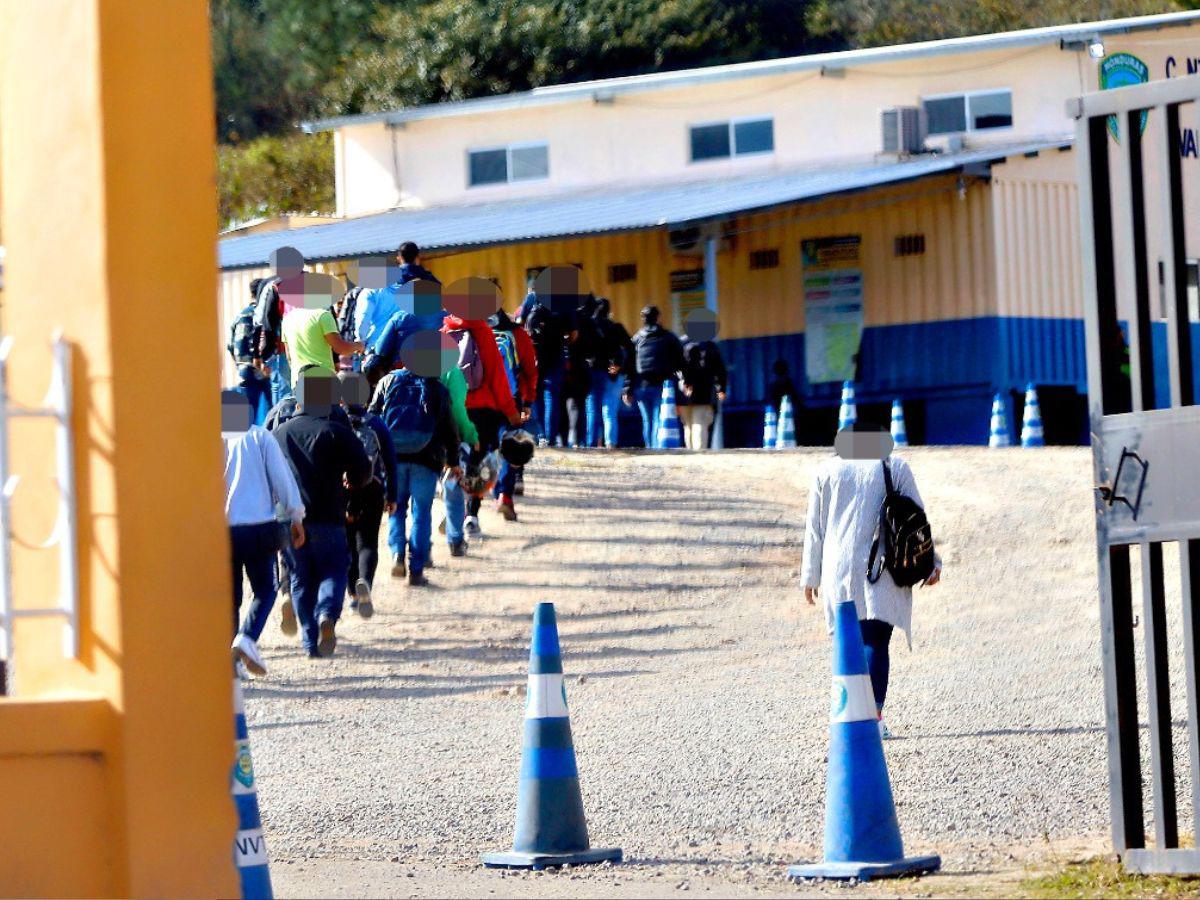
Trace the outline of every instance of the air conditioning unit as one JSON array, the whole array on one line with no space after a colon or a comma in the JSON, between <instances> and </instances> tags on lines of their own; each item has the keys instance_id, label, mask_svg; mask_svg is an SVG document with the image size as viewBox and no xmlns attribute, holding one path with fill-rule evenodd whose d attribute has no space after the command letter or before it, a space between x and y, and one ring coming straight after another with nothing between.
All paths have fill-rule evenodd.
<instances>
[{"instance_id":1,"label":"air conditioning unit","mask_svg":"<svg viewBox=\"0 0 1200 900\"><path fill-rule=\"evenodd\" d=\"M922 110L914 105L883 109L881 116L882 134L882 152L901 155L919 154L924 151L925 130Z\"/></svg>"}]
</instances>

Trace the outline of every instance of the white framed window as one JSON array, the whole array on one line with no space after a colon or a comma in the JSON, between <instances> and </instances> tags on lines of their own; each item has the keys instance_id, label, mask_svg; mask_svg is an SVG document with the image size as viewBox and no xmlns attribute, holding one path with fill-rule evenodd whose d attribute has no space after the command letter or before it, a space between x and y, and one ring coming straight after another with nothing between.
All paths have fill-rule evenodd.
<instances>
[{"instance_id":1,"label":"white framed window","mask_svg":"<svg viewBox=\"0 0 1200 900\"><path fill-rule=\"evenodd\" d=\"M493 147L471 149L467 150L467 179L469 187L474 187L522 181L543 180L549 177L548 143L544 142L529 142Z\"/></svg>"},{"instance_id":2,"label":"white framed window","mask_svg":"<svg viewBox=\"0 0 1200 900\"><path fill-rule=\"evenodd\" d=\"M931 135L963 133L1013 127L1012 92L1009 88L990 90L928 96L922 98L922 105L925 112L927 133Z\"/></svg>"},{"instance_id":3,"label":"white framed window","mask_svg":"<svg viewBox=\"0 0 1200 900\"><path fill-rule=\"evenodd\" d=\"M718 122L700 123L689 126L690 162L696 162L733 157L774 153L773 117L753 117Z\"/></svg>"}]
</instances>

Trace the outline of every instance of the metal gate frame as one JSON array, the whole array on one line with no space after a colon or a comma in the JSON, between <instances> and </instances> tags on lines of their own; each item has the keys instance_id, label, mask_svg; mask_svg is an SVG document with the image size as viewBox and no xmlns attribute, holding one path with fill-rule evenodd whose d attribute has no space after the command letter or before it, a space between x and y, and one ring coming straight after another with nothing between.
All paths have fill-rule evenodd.
<instances>
[{"instance_id":1,"label":"metal gate frame","mask_svg":"<svg viewBox=\"0 0 1200 900\"><path fill-rule=\"evenodd\" d=\"M1191 331L1188 320L1182 168L1176 145L1181 105L1200 100L1200 75L1087 94L1068 103L1068 114L1076 119L1090 421L1094 468L1102 648L1113 845L1127 870L1146 873L1200 873L1200 848L1180 849L1173 749L1162 543L1179 542L1182 586L1183 655L1186 672L1188 737L1193 793L1190 825L1200 840L1200 717L1198 713L1200 620L1200 407L1194 405ZM1139 733L1130 549L1140 545L1145 680L1149 725L1155 847L1147 848ZM1154 367L1151 334L1151 271L1147 242L1147 215L1157 215L1166 239L1161 251L1163 291L1166 299L1170 406L1154 409ZM1149 196L1144 188L1145 159L1156 159L1164 174L1165 189ZM1119 278L1113 255L1123 245L1133 257ZM1150 141L1143 134L1143 115L1158 122L1159 139ZM1114 116L1120 138L1114 154L1107 127ZM1134 310L1126 325L1128 360L1119 317L1122 310Z\"/></svg>"}]
</instances>

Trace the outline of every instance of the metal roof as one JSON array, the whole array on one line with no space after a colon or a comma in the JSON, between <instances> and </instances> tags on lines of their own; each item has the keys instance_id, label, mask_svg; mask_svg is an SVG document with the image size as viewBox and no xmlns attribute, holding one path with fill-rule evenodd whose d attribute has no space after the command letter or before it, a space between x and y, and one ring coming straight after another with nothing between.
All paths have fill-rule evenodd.
<instances>
[{"instance_id":1,"label":"metal roof","mask_svg":"<svg viewBox=\"0 0 1200 900\"><path fill-rule=\"evenodd\" d=\"M412 240L427 250L464 249L492 245L695 224L736 214L955 171L974 164L984 164L1013 156L1069 146L1072 140L1065 136L941 154L931 154L899 161L878 161L852 166L804 169L654 185L616 187L468 205L446 205L417 210L397 210L296 230L261 233L223 239L219 243L219 265L223 270L267 265L270 253L282 245L296 247L309 262L394 252L403 241Z\"/></svg>"},{"instance_id":2,"label":"metal roof","mask_svg":"<svg viewBox=\"0 0 1200 900\"><path fill-rule=\"evenodd\" d=\"M552 104L609 99L622 94L810 70L837 69L925 57L1026 47L1042 44L1081 42L1091 37L1190 25L1200 22L1200 10L1047 27L913 43L757 61L541 87L524 92L365 114L343 116L302 123L300 128L309 133L355 125L382 122L395 124L426 119L477 114Z\"/></svg>"}]
</instances>

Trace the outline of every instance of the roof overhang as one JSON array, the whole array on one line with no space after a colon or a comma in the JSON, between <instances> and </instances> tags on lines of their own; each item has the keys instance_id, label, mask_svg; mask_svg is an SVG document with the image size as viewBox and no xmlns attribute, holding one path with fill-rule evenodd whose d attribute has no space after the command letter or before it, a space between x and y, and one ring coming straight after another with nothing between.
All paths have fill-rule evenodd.
<instances>
[{"instance_id":1,"label":"roof overhang","mask_svg":"<svg viewBox=\"0 0 1200 900\"><path fill-rule=\"evenodd\" d=\"M271 252L282 246L296 247L310 263L394 252L403 241L412 240L428 251L461 251L499 245L698 225L727 218L948 173L981 174L986 166L1014 156L1070 147L1071 137L1059 136L1040 140L1012 143L941 154L928 154L896 161L878 161L850 166L799 169L707 180L601 189L523 198L480 204L448 205L416 210L395 210L296 230L261 233L223 239L218 244L220 269L226 270L267 266Z\"/></svg>"}]
</instances>

